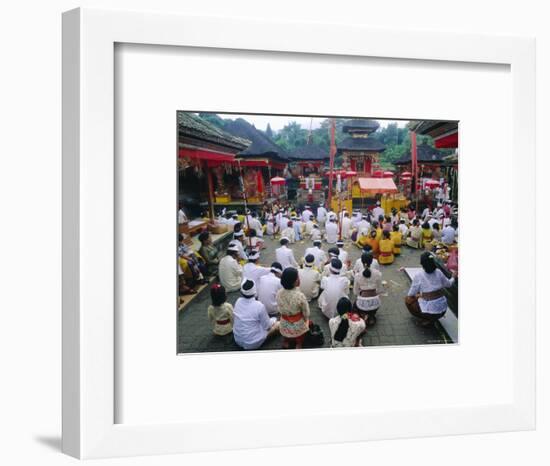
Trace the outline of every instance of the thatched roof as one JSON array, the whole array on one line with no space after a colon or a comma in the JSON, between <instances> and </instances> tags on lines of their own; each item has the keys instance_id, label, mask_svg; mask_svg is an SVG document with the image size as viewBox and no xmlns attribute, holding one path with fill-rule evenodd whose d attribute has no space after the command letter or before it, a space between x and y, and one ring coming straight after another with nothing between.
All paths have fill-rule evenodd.
<instances>
[{"instance_id":1,"label":"thatched roof","mask_svg":"<svg viewBox=\"0 0 550 466\"><path fill-rule=\"evenodd\" d=\"M371 133L377 130L380 126L378 122L374 120L364 119L354 119L346 121L343 125L342 130L345 133L361 132L362 133Z\"/></svg>"},{"instance_id":2,"label":"thatched roof","mask_svg":"<svg viewBox=\"0 0 550 466\"><path fill-rule=\"evenodd\" d=\"M347 137L342 142L337 145L337 149L339 153L344 150L349 151L360 151L381 152L385 150L386 148L384 144L373 138L369 137L365 138L361 137Z\"/></svg>"},{"instance_id":3,"label":"thatched roof","mask_svg":"<svg viewBox=\"0 0 550 466\"><path fill-rule=\"evenodd\" d=\"M239 153L237 155L242 158L265 157L283 162L288 162L288 154L265 134L257 129L252 125L242 118L226 122L224 126L224 130L237 137L246 139L252 142L250 145Z\"/></svg>"},{"instance_id":4,"label":"thatched roof","mask_svg":"<svg viewBox=\"0 0 550 466\"><path fill-rule=\"evenodd\" d=\"M288 154L289 159L295 161L320 161L329 159L329 151L324 149L317 145L313 144L307 144L297 148Z\"/></svg>"},{"instance_id":5,"label":"thatched roof","mask_svg":"<svg viewBox=\"0 0 550 466\"><path fill-rule=\"evenodd\" d=\"M443 162L445 156L442 152L435 148L426 144L421 144L417 146L417 161L426 163L431 162ZM405 165L411 163L411 153L410 151L399 159L393 162L394 165Z\"/></svg>"},{"instance_id":6,"label":"thatched roof","mask_svg":"<svg viewBox=\"0 0 550 466\"><path fill-rule=\"evenodd\" d=\"M196 114L185 112L177 112L178 128L178 133L181 138L188 138L203 141L209 143L227 147L237 151L241 151L247 148L252 142L245 138L237 137L222 130L213 124L201 118Z\"/></svg>"}]
</instances>

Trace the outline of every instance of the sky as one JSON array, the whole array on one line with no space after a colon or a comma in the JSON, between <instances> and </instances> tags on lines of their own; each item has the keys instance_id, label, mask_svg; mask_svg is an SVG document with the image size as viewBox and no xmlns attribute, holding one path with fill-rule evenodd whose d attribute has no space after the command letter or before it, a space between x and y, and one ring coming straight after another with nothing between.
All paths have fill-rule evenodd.
<instances>
[{"instance_id":1,"label":"sky","mask_svg":"<svg viewBox=\"0 0 550 466\"><path fill-rule=\"evenodd\" d=\"M266 129L268 122L273 130L277 131L281 129L290 122L295 121L299 123L306 130L319 128L320 124L325 118L314 118L308 117L286 116L260 115L240 114L217 114L222 118L232 118L230 119L242 118L254 125L257 129L264 130ZM375 119L380 123L381 127L385 127L390 123L397 123L399 127L403 127L409 122L404 120L393 120Z\"/></svg>"}]
</instances>

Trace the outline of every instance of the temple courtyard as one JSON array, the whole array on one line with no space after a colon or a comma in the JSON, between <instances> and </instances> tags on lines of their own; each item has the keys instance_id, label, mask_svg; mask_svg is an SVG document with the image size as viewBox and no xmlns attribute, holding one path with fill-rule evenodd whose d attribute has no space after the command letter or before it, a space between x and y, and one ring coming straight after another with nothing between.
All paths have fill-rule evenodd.
<instances>
[{"instance_id":1,"label":"temple courtyard","mask_svg":"<svg viewBox=\"0 0 550 466\"><path fill-rule=\"evenodd\" d=\"M419 267L420 250L411 249L404 246L392 265L380 266L382 278L387 284L381 296L382 304L377 314L377 323L368 329L362 340L363 347L438 344L452 343L453 342L439 323L434 326L425 328L417 324L404 305L404 297L409 289L410 281L405 272L399 269L406 267ZM177 353L225 352L230 351L243 351L234 343L232 334L222 337L213 335L207 315L207 309L210 302L209 287L207 286L182 309L178 312ZM322 328L325 338L325 347L330 347L330 334L327 320L318 307L316 299L310 303L311 319ZM261 251L260 265L269 266L275 259L275 249L280 246L277 241L265 237L266 248ZM281 348L282 337L278 335L266 341L260 350L273 350ZM307 247L311 246L310 241L303 241L292 245L295 257L299 262ZM351 243L346 246L352 265L360 256L361 250ZM233 304L239 297L239 292L228 293L228 301ZM323 249L327 251L328 245L323 242Z\"/></svg>"}]
</instances>

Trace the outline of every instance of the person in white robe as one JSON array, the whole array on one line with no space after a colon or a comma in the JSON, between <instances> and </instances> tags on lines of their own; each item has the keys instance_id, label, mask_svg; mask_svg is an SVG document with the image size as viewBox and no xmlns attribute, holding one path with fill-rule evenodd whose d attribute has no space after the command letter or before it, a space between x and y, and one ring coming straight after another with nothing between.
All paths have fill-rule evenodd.
<instances>
[{"instance_id":1,"label":"person in white robe","mask_svg":"<svg viewBox=\"0 0 550 466\"><path fill-rule=\"evenodd\" d=\"M300 289L305 296L308 302L318 297L320 288L321 275L318 270L314 268L315 262L315 257L311 254L305 255L305 263L304 268L299 270L300 285Z\"/></svg>"},{"instance_id":2,"label":"person in white robe","mask_svg":"<svg viewBox=\"0 0 550 466\"><path fill-rule=\"evenodd\" d=\"M314 240L313 247L310 247L305 250L305 256L313 255L315 259L314 266L318 271L322 270L327 260L327 256L325 252L321 248L321 240Z\"/></svg>"},{"instance_id":3,"label":"person in white robe","mask_svg":"<svg viewBox=\"0 0 550 466\"><path fill-rule=\"evenodd\" d=\"M408 228L404 219L401 219L399 223L399 225L398 229L402 236L402 240L404 241L406 237L408 232Z\"/></svg>"},{"instance_id":4,"label":"person in white robe","mask_svg":"<svg viewBox=\"0 0 550 466\"><path fill-rule=\"evenodd\" d=\"M277 262L273 262L270 269L270 273L262 276L259 280L258 285L258 300L264 304L269 315L273 316L278 314L278 306L276 297L277 293L282 287L280 280L283 270L282 265Z\"/></svg>"},{"instance_id":5,"label":"person in white robe","mask_svg":"<svg viewBox=\"0 0 550 466\"><path fill-rule=\"evenodd\" d=\"M350 282L348 278L341 275L342 264L339 259L332 259L330 266L331 275L328 277L324 277L321 281L321 287L322 291L318 301L322 313L329 319L335 317L337 313L337 304L340 298L345 297L349 297L349 292Z\"/></svg>"},{"instance_id":6,"label":"person in white robe","mask_svg":"<svg viewBox=\"0 0 550 466\"><path fill-rule=\"evenodd\" d=\"M342 240L338 240L340 241L337 241L336 245L339 251L338 257L342 262L343 265L349 266L350 264L348 252L344 250L344 243Z\"/></svg>"},{"instance_id":7,"label":"person in white robe","mask_svg":"<svg viewBox=\"0 0 550 466\"><path fill-rule=\"evenodd\" d=\"M244 249L244 232L241 230L235 232L233 236L234 238L231 242L230 244L236 244L239 249L239 256L241 260L243 260L247 261L248 257Z\"/></svg>"},{"instance_id":8,"label":"person in white robe","mask_svg":"<svg viewBox=\"0 0 550 466\"><path fill-rule=\"evenodd\" d=\"M256 300L257 289L254 281L245 279L240 286L241 293L241 297L236 301L233 312L233 335L236 344L246 350L258 349L265 341L269 337L278 331L279 325L275 317L269 317L266 308L260 301Z\"/></svg>"},{"instance_id":9,"label":"person in white robe","mask_svg":"<svg viewBox=\"0 0 550 466\"><path fill-rule=\"evenodd\" d=\"M314 227L314 218L315 217L311 216L310 217L304 224L304 232L305 236L310 237L311 237L311 233Z\"/></svg>"},{"instance_id":10,"label":"person in white robe","mask_svg":"<svg viewBox=\"0 0 550 466\"><path fill-rule=\"evenodd\" d=\"M359 221L360 223L362 219L362 215L360 211L359 210L355 210L353 213L351 218L352 222L352 227L356 229L358 228Z\"/></svg>"},{"instance_id":11,"label":"person in white robe","mask_svg":"<svg viewBox=\"0 0 550 466\"><path fill-rule=\"evenodd\" d=\"M311 240L315 241L316 240L321 240L322 238L322 234L320 229L318 225L316 224L314 224L310 236Z\"/></svg>"},{"instance_id":12,"label":"person in white robe","mask_svg":"<svg viewBox=\"0 0 550 466\"><path fill-rule=\"evenodd\" d=\"M260 258L260 254L258 250L253 250L248 256L248 263L243 266L243 276L244 278L252 280L257 284L262 276L270 273L270 268L259 266L257 263Z\"/></svg>"},{"instance_id":13,"label":"person in white robe","mask_svg":"<svg viewBox=\"0 0 550 466\"><path fill-rule=\"evenodd\" d=\"M302 221L305 223L311 219L309 218L313 216L313 211L312 213L311 208L309 205L306 205L303 212L302 213Z\"/></svg>"},{"instance_id":14,"label":"person in white robe","mask_svg":"<svg viewBox=\"0 0 550 466\"><path fill-rule=\"evenodd\" d=\"M367 216L363 215L361 220L357 223L358 238L365 234L368 234L369 231L371 226L367 219Z\"/></svg>"},{"instance_id":15,"label":"person in white robe","mask_svg":"<svg viewBox=\"0 0 550 466\"><path fill-rule=\"evenodd\" d=\"M295 259L293 251L288 247L289 241L288 237L283 236L280 240L281 246L276 249L276 257L277 261L283 266L283 270L289 267L299 268Z\"/></svg>"},{"instance_id":16,"label":"person in white robe","mask_svg":"<svg viewBox=\"0 0 550 466\"><path fill-rule=\"evenodd\" d=\"M301 241L303 238L303 225L302 221L300 217L294 217L292 218L295 237L295 241Z\"/></svg>"},{"instance_id":17,"label":"person in white robe","mask_svg":"<svg viewBox=\"0 0 550 466\"><path fill-rule=\"evenodd\" d=\"M321 229L322 228L323 228L326 222L327 218L327 211L323 204L320 204L317 210L317 221Z\"/></svg>"},{"instance_id":18,"label":"person in white robe","mask_svg":"<svg viewBox=\"0 0 550 466\"><path fill-rule=\"evenodd\" d=\"M257 216L256 212L253 212L251 216L250 222L249 227L250 225L250 229L254 229L256 231L256 235L259 239L263 237L263 227L260 221L257 217Z\"/></svg>"},{"instance_id":19,"label":"person in white robe","mask_svg":"<svg viewBox=\"0 0 550 466\"><path fill-rule=\"evenodd\" d=\"M223 285L227 292L230 292L239 290L242 280L243 274L243 270L237 259L239 256L239 250L237 246L230 244L227 250L227 255L220 260L218 273L221 284Z\"/></svg>"},{"instance_id":20,"label":"person in white robe","mask_svg":"<svg viewBox=\"0 0 550 466\"><path fill-rule=\"evenodd\" d=\"M322 273L322 277L327 277L331 275L331 263L333 259L338 259L340 252L337 247L333 247L328 250L328 254L329 258L328 263L327 262L323 268ZM342 266L340 272L341 276L347 276L349 277L347 264L342 262Z\"/></svg>"},{"instance_id":21,"label":"person in white robe","mask_svg":"<svg viewBox=\"0 0 550 466\"><path fill-rule=\"evenodd\" d=\"M331 244L335 244L337 242L338 238L338 226L336 222L336 220L333 216L326 225L326 231L325 236L327 243Z\"/></svg>"},{"instance_id":22,"label":"person in white robe","mask_svg":"<svg viewBox=\"0 0 550 466\"><path fill-rule=\"evenodd\" d=\"M361 256L355 262L352 271L354 278L357 274L361 274L364 270L367 259L366 254L373 256L370 251L370 247L364 248ZM369 268L379 270L380 268L378 261L374 257Z\"/></svg>"},{"instance_id":23,"label":"person in white robe","mask_svg":"<svg viewBox=\"0 0 550 466\"><path fill-rule=\"evenodd\" d=\"M286 226L282 231L282 236L288 238L290 243L291 244L295 243L296 239L295 238L295 233L293 223L292 221L288 221Z\"/></svg>"},{"instance_id":24,"label":"person in white robe","mask_svg":"<svg viewBox=\"0 0 550 466\"><path fill-rule=\"evenodd\" d=\"M346 240L350 240L351 236L352 226L352 221L350 217L348 212L345 212L343 217L342 220L342 238Z\"/></svg>"},{"instance_id":25,"label":"person in white robe","mask_svg":"<svg viewBox=\"0 0 550 466\"><path fill-rule=\"evenodd\" d=\"M378 221L380 216L385 216L385 212L383 208L381 206L380 201L377 201L376 203L376 207L374 208L372 212L375 220Z\"/></svg>"}]
</instances>

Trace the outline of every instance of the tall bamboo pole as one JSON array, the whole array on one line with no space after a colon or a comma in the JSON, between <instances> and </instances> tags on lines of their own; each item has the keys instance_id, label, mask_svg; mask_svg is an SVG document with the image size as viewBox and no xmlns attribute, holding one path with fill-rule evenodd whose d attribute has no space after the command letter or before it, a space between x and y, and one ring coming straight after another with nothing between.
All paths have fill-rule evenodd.
<instances>
[{"instance_id":1,"label":"tall bamboo pole","mask_svg":"<svg viewBox=\"0 0 550 466\"><path fill-rule=\"evenodd\" d=\"M239 169L240 180L243 191L243 198L245 209L245 219L247 226L247 230L250 231L250 228L248 216L248 204L246 191L242 169L240 162L240 160L237 160ZM249 243L249 247L252 251L252 243L251 238L252 237L248 236Z\"/></svg>"}]
</instances>

